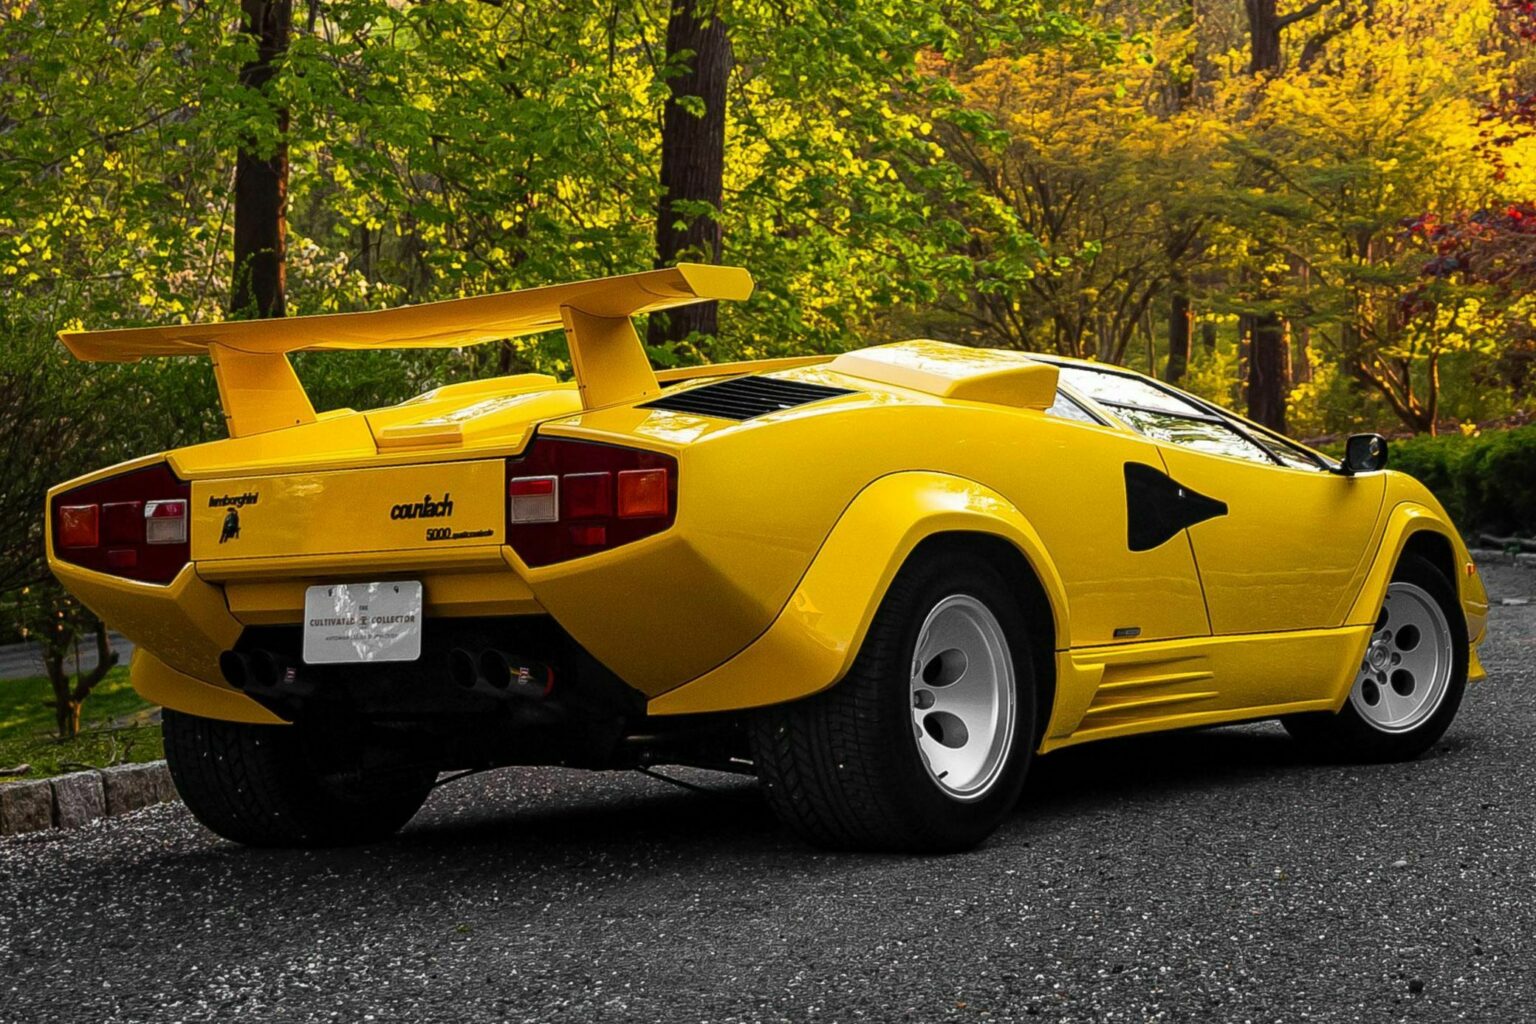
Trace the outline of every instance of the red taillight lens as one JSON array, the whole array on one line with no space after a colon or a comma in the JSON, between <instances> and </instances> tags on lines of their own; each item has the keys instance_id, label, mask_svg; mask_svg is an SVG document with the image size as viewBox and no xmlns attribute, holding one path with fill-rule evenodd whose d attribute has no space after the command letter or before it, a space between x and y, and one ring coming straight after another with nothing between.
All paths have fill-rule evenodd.
<instances>
[{"instance_id":1,"label":"red taillight lens","mask_svg":"<svg viewBox=\"0 0 1536 1024\"><path fill-rule=\"evenodd\" d=\"M52 504L55 555L59 560L100 572L145 582L168 583L189 562L188 524L190 505L190 485L176 478L167 465L160 464L78 487L56 496Z\"/></svg>"},{"instance_id":2,"label":"red taillight lens","mask_svg":"<svg viewBox=\"0 0 1536 1024\"><path fill-rule=\"evenodd\" d=\"M105 525L105 541L109 544L132 544L143 540L144 526L143 503L136 501L106 503L102 507L103 517Z\"/></svg>"},{"instance_id":3,"label":"red taillight lens","mask_svg":"<svg viewBox=\"0 0 1536 1024\"><path fill-rule=\"evenodd\" d=\"M538 437L522 458L508 461L508 542L528 566L537 567L620 546L666 530L675 520L678 463L670 455L597 443Z\"/></svg>"},{"instance_id":4,"label":"red taillight lens","mask_svg":"<svg viewBox=\"0 0 1536 1024\"><path fill-rule=\"evenodd\" d=\"M569 474L563 479L564 516L569 519L590 519L605 518L613 515L612 474L607 472Z\"/></svg>"}]
</instances>

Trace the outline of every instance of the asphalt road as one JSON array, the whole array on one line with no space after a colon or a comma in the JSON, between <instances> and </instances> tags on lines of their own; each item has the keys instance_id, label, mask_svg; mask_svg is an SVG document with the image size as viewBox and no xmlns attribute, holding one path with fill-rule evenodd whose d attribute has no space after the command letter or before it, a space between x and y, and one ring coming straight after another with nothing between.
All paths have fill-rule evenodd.
<instances>
[{"instance_id":1,"label":"asphalt road","mask_svg":"<svg viewBox=\"0 0 1536 1024\"><path fill-rule=\"evenodd\" d=\"M46 675L40 649L36 643L0 645L0 681L30 678ZM80 666L88 670L96 666L97 660L94 637L81 639L78 650ZM113 648L119 656L118 665L128 665L133 649L133 643L117 633L109 633L109 639ZM73 672L77 670L76 659L73 654L64 661L68 671Z\"/></svg>"},{"instance_id":2,"label":"asphalt road","mask_svg":"<svg viewBox=\"0 0 1536 1024\"><path fill-rule=\"evenodd\" d=\"M177 807L158 808L71 833L0 840L0 1022L60 1021L922 1021L955 1020L1166 1021L1528 1021L1536 995L1536 605L1496 607L1485 659L1492 679L1473 689L1447 739L1417 764L1363 768L1305 764L1274 725L1100 744L1041 760L1020 810L986 847L942 859L831 855L804 848L779 829L749 785L697 772L718 794L687 793L640 776L513 770L445 786L397 841L364 849L320 853L250 852L213 839ZM1536 571L1496 568L1486 571L1495 598L1536 596Z\"/></svg>"}]
</instances>

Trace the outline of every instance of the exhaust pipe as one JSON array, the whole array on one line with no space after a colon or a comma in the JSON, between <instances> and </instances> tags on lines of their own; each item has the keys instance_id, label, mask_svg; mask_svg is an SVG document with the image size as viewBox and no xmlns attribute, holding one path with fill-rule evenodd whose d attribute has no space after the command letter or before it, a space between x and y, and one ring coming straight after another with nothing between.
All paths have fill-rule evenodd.
<instances>
[{"instance_id":1,"label":"exhaust pipe","mask_svg":"<svg viewBox=\"0 0 1536 1024\"><path fill-rule=\"evenodd\" d=\"M238 690L245 690L250 682L250 673L246 656L233 650L226 650L220 654L218 662L221 674L227 683Z\"/></svg>"},{"instance_id":2,"label":"exhaust pipe","mask_svg":"<svg viewBox=\"0 0 1536 1024\"><path fill-rule=\"evenodd\" d=\"M295 682L297 678L297 666L287 658L270 651L259 649L247 655L247 665L251 683L259 687L274 688Z\"/></svg>"},{"instance_id":3,"label":"exhaust pipe","mask_svg":"<svg viewBox=\"0 0 1536 1024\"><path fill-rule=\"evenodd\" d=\"M250 652L224 651L219 655L219 668L224 678L231 686L243 691L252 690L273 691L283 687L292 687L298 680L298 667L291 659L271 651L259 649Z\"/></svg>"},{"instance_id":4,"label":"exhaust pipe","mask_svg":"<svg viewBox=\"0 0 1536 1024\"><path fill-rule=\"evenodd\" d=\"M479 675L495 690L524 699L540 701L549 696L554 686L554 672L550 667L541 663L519 658L494 649L488 649L481 654L479 661Z\"/></svg>"},{"instance_id":5,"label":"exhaust pipe","mask_svg":"<svg viewBox=\"0 0 1536 1024\"><path fill-rule=\"evenodd\" d=\"M448 670L451 678L459 686L466 689L474 689L480 677L478 663L473 653L463 648L455 648L450 651L448 658Z\"/></svg>"}]
</instances>

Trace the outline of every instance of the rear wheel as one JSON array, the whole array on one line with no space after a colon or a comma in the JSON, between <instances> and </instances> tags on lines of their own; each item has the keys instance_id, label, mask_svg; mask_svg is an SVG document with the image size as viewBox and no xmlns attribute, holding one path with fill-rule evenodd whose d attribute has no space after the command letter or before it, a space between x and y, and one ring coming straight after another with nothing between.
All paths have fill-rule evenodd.
<instances>
[{"instance_id":1,"label":"rear wheel","mask_svg":"<svg viewBox=\"0 0 1536 1024\"><path fill-rule=\"evenodd\" d=\"M832 689L801 701L764 709L753 722L754 756L769 801L783 821L809 841L834 848L937 852L965 849L987 838L1015 805L1031 759L1036 722L1034 681L1025 620L1003 577L991 564L971 553L917 555L893 580L848 676Z\"/></svg>"},{"instance_id":2,"label":"rear wheel","mask_svg":"<svg viewBox=\"0 0 1536 1024\"><path fill-rule=\"evenodd\" d=\"M1347 701L1337 714L1319 713L1291 716L1283 721L1287 729L1298 740L1326 755L1361 761L1396 761L1417 758L1443 735L1460 706L1468 671L1468 645L1465 624L1453 585L1430 561L1407 553L1395 573Z\"/></svg>"},{"instance_id":3,"label":"rear wheel","mask_svg":"<svg viewBox=\"0 0 1536 1024\"><path fill-rule=\"evenodd\" d=\"M168 768L185 805L200 822L222 837L245 845L306 847L349 845L380 840L398 831L419 809L435 782L435 770L376 750L354 749L344 760L337 757L337 745L301 726L250 725L196 717L166 709L162 718Z\"/></svg>"}]
</instances>

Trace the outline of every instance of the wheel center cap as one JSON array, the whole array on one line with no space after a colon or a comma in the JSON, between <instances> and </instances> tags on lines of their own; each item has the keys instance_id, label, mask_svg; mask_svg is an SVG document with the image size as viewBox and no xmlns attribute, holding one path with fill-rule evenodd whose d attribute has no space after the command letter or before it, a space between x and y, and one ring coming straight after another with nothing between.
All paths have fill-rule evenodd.
<instances>
[{"instance_id":1,"label":"wheel center cap","mask_svg":"<svg viewBox=\"0 0 1536 1024\"><path fill-rule=\"evenodd\" d=\"M1377 642L1372 644L1368 652L1367 661L1372 668L1378 670L1384 669L1390 661L1390 650L1385 642Z\"/></svg>"}]
</instances>

